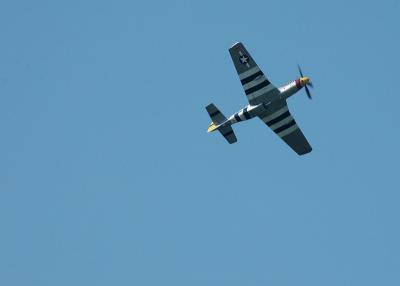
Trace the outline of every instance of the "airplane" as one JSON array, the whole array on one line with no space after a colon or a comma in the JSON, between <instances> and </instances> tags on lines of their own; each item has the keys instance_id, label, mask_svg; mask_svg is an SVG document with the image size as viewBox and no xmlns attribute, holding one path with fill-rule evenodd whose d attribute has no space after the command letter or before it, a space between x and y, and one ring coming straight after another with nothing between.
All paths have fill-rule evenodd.
<instances>
[{"instance_id":1,"label":"airplane","mask_svg":"<svg viewBox=\"0 0 400 286\"><path fill-rule=\"evenodd\" d=\"M242 85L249 103L248 105L228 118L225 117L213 103L209 104L206 109L212 121L208 128L207 132L213 132L218 130L230 144L237 142L236 136L232 128L233 124L253 118L258 117L268 126L288 145L299 155L303 155L312 151L312 148L305 137L289 111L286 100L304 87L308 98L311 99L311 95L308 87L313 87L309 77L304 77L300 66L298 66L300 77L283 86L278 88L273 85L266 77L242 43L238 42L233 45L229 50L232 59Z\"/></svg>"}]
</instances>

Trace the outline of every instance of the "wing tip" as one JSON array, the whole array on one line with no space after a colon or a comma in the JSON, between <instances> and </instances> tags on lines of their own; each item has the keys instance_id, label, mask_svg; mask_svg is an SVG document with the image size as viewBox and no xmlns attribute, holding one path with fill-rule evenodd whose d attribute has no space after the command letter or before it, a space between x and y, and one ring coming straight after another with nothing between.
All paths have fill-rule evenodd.
<instances>
[{"instance_id":1,"label":"wing tip","mask_svg":"<svg viewBox=\"0 0 400 286\"><path fill-rule=\"evenodd\" d=\"M241 42L236 42L233 44L232 45L230 48L231 49L239 45L243 45L242 44Z\"/></svg>"},{"instance_id":2,"label":"wing tip","mask_svg":"<svg viewBox=\"0 0 400 286\"><path fill-rule=\"evenodd\" d=\"M310 145L309 148L307 148L298 152L296 150L296 153L300 156L305 155L309 153L311 153L312 149L312 148Z\"/></svg>"}]
</instances>

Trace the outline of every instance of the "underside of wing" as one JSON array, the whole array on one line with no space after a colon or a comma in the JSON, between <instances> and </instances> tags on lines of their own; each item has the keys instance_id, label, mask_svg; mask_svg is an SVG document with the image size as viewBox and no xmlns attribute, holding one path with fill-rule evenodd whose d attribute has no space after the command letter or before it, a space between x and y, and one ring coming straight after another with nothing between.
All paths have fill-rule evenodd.
<instances>
[{"instance_id":1,"label":"underside of wing","mask_svg":"<svg viewBox=\"0 0 400 286\"><path fill-rule=\"evenodd\" d=\"M277 95L279 95L279 90L273 85L269 81L246 49L242 43L235 43L229 50L232 59L249 102L251 105L255 105L261 103L269 101Z\"/></svg>"},{"instance_id":2,"label":"underside of wing","mask_svg":"<svg viewBox=\"0 0 400 286\"><path fill-rule=\"evenodd\" d=\"M259 116L263 122L267 125L287 144L299 155L307 154L312 151L312 148L305 137L294 119L290 113L288 109L287 105L285 101L281 101L268 111L263 114Z\"/></svg>"}]
</instances>

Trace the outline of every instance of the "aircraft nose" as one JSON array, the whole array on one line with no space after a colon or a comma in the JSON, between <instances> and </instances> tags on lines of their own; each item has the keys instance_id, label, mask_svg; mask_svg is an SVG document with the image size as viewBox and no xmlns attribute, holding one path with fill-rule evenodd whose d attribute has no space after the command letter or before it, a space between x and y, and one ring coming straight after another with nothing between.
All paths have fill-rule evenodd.
<instances>
[{"instance_id":1,"label":"aircraft nose","mask_svg":"<svg viewBox=\"0 0 400 286\"><path fill-rule=\"evenodd\" d=\"M306 86L310 81L311 80L307 77L302 77L300 80L302 86Z\"/></svg>"}]
</instances>

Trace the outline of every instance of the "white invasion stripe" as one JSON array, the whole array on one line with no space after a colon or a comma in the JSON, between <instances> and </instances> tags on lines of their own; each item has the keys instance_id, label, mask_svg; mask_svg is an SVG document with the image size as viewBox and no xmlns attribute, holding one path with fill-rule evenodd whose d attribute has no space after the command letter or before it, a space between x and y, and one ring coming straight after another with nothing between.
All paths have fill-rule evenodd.
<instances>
[{"instance_id":1,"label":"white invasion stripe","mask_svg":"<svg viewBox=\"0 0 400 286\"><path fill-rule=\"evenodd\" d=\"M277 134L281 137L281 138L285 136L290 134L298 129L298 127L296 123L295 125L294 125L287 129Z\"/></svg>"},{"instance_id":2,"label":"white invasion stripe","mask_svg":"<svg viewBox=\"0 0 400 286\"><path fill-rule=\"evenodd\" d=\"M244 80L243 79L248 77L256 73L260 70L258 66L256 66L240 74L239 75L240 80Z\"/></svg>"},{"instance_id":3,"label":"white invasion stripe","mask_svg":"<svg viewBox=\"0 0 400 286\"><path fill-rule=\"evenodd\" d=\"M269 121L274 119L287 111L288 111L288 108L286 104L285 106L274 113L263 118L261 119L265 122L269 122Z\"/></svg>"},{"instance_id":4,"label":"white invasion stripe","mask_svg":"<svg viewBox=\"0 0 400 286\"><path fill-rule=\"evenodd\" d=\"M241 120L242 118L242 122L243 121L247 119L245 118L243 110L241 110L238 114L240 118Z\"/></svg>"},{"instance_id":5,"label":"white invasion stripe","mask_svg":"<svg viewBox=\"0 0 400 286\"><path fill-rule=\"evenodd\" d=\"M290 115L286 118L285 118L282 120L270 126L271 129L275 131L278 128L288 123L293 120L292 116Z\"/></svg>"},{"instance_id":6,"label":"white invasion stripe","mask_svg":"<svg viewBox=\"0 0 400 286\"><path fill-rule=\"evenodd\" d=\"M249 90L248 89L253 87L261 83L262 82L266 81L266 79L264 75L263 75L258 78L248 83L243 85L243 87L245 90Z\"/></svg>"},{"instance_id":7,"label":"white invasion stripe","mask_svg":"<svg viewBox=\"0 0 400 286\"><path fill-rule=\"evenodd\" d=\"M267 85L269 86L264 87L261 89L247 95L247 96L250 100L250 97L255 98L256 98L261 95L266 94L272 90L276 89L275 88L272 84Z\"/></svg>"},{"instance_id":8,"label":"white invasion stripe","mask_svg":"<svg viewBox=\"0 0 400 286\"><path fill-rule=\"evenodd\" d=\"M249 102L253 101L255 98L254 93L252 94L246 95L248 99Z\"/></svg>"}]
</instances>

